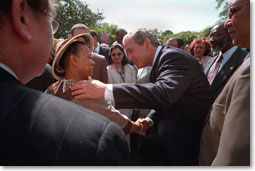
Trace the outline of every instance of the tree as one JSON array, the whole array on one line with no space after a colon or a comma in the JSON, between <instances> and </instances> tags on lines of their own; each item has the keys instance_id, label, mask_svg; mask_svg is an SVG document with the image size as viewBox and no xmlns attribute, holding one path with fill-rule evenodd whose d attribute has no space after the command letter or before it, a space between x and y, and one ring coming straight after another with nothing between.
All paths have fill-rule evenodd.
<instances>
[{"instance_id":1,"label":"tree","mask_svg":"<svg viewBox=\"0 0 255 171\"><path fill-rule=\"evenodd\" d=\"M221 11L219 15L220 19L219 21L225 21L227 19L228 15L228 7L229 5L228 0L216 0L217 4L216 9L218 9L223 6L223 10Z\"/></svg>"},{"instance_id":2,"label":"tree","mask_svg":"<svg viewBox=\"0 0 255 171\"><path fill-rule=\"evenodd\" d=\"M95 30L98 33L99 37L99 41L106 43L103 41L101 41L103 34L104 36L108 35L109 36L109 40L108 45L112 45L115 40L115 34L117 30L118 26L113 24L105 23L100 24L100 23L98 24L94 24L90 26L90 28Z\"/></svg>"},{"instance_id":3,"label":"tree","mask_svg":"<svg viewBox=\"0 0 255 171\"><path fill-rule=\"evenodd\" d=\"M67 0L57 0L58 7L57 12L57 18L61 23L59 30L55 35L56 38L67 38L70 30L73 25L78 23L82 23L89 27L90 25L99 23L104 19L103 14L102 12L98 11L96 12L98 13L93 13L85 2L81 2L80 0L71 0L73 1Z\"/></svg>"},{"instance_id":4,"label":"tree","mask_svg":"<svg viewBox=\"0 0 255 171\"><path fill-rule=\"evenodd\" d=\"M205 30L204 28L202 32L200 32L199 37L207 37L208 38L210 34L211 30L213 27L214 26L208 26L210 27L206 27Z\"/></svg>"}]
</instances>

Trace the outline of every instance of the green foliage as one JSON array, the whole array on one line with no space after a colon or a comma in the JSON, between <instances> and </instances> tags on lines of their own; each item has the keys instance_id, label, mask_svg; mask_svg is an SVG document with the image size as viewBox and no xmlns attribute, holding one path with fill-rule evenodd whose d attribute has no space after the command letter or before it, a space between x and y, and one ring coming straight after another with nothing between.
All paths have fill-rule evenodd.
<instances>
[{"instance_id":1,"label":"green foliage","mask_svg":"<svg viewBox=\"0 0 255 171\"><path fill-rule=\"evenodd\" d=\"M105 23L101 24L94 24L90 25L90 28L95 30L99 35L99 42L101 38L100 36L101 34L105 34L109 35L109 37L110 39L108 44L109 46L112 45L112 44L115 40L115 34L117 30L118 26L113 24Z\"/></svg>"},{"instance_id":2,"label":"green foliage","mask_svg":"<svg viewBox=\"0 0 255 171\"><path fill-rule=\"evenodd\" d=\"M102 12L93 13L89 8L87 4L78 0L57 0L58 7L57 12L58 13L57 18L61 23L59 31L55 34L56 39L57 38L67 38L70 30L73 25L78 23L82 23L88 26L99 23L100 21L104 19L103 14Z\"/></svg>"},{"instance_id":3,"label":"green foliage","mask_svg":"<svg viewBox=\"0 0 255 171\"><path fill-rule=\"evenodd\" d=\"M223 6L223 8L219 15L220 19L219 18L219 22L224 21L227 19L228 11L228 7L229 3L228 0L216 0L217 4L216 9L218 9Z\"/></svg>"}]
</instances>

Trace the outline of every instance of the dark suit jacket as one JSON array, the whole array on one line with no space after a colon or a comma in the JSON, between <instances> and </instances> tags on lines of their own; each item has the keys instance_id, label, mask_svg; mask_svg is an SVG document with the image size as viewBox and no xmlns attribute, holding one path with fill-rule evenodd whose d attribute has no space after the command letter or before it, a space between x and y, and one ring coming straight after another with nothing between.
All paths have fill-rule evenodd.
<instances>
[{"instance_id":1,"label":"dark suit jacket","mask_svg":"<svg viewBox=\"0 0 255 171\"><path fill-rule=\"evenodd\" d=\"M231 57L228 61L217 74L211 86L211 87L213 94L215 100L220 93L229 79L237 68L242 64L243 60L247 55L250 52L241 49L241 48L238 47ZM217 57L205 71L205 72L207 76L210 69L216 60L217 59Z\"/></svg>"},{"instance_id":2,"label":"dark suit jacket","mask_svg":"<svg viewBox=\"0 0 255 171\"><path fill-rule=\"evenodd\" d=\"M127 165L128 157L128 145L124 134L119 126L105 118L95 113L77 105L56 97L25 87L17 80L7 72L0 68L0 93L1 97L0 114L0 165L4 166L7 165Z\"/></svg>"},{"instance_id":3,"label":"dark suit jacket","mask_svg":"<svg viewBox=\"0 0 255 171\"><path fill-rule=\"evenodd\" d=\"M104 47L100 46L99 50L99 54L105 56L105 59L107 63L108 66L109 62L109 48Z\"/></svg>"},{"instance_id":4,"label":"dark suit jacket","mask_svg":"<svg viewBox=\"0 0 255 171\"><path fill-rule=\"evenodd\" d=\"M164 146L167 156L166 161L168 165L197 165L198 163L197 159L199 150L199 146L203 122L212 103L212 96L208 81L199 64L195 58L184 51L176 48L169 47L168 49L161 50L157 57L152 69L150 79L151 83L143 84L113 84L113 91L116 108L140 108L155 109L156 113L150 114L149 117L154 120L159 118L158 129L158 135L162 143L161 146Z\"/></svg>"},{"instance_id":5,"label":"dark suit jacket","mask_svg":"<svg viewBox=\"0 0 255 171\"><path fill-rule=\"evenodd\" d=\"M108 78L106 66L107 66L106 63L105 57L96 53L93 53L92 55L92 59L95 63L94 68L93 79L95 79L105 83L108 83Z\"/></svg>"},{"instance_id":6,"label":"dark suit jacket","mask_svg":"<svg viewBox=\"0 0 255 171\"><path fill-rule=\"evenodd\" d=\"M56 81L53 76L52 73L52 69L50 65L48 64L46 64L46 65L43 72L40 76L36 77L26 84L27 87L37 90L43 91L43 92L47 90L47 89L52 83L56 82Z\"/></svg>"}]
</instances>

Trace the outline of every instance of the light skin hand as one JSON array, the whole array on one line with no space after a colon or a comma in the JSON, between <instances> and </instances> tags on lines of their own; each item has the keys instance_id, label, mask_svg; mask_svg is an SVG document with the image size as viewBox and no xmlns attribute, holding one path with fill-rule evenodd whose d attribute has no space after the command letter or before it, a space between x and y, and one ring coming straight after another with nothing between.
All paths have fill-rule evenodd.
<instances>
[{"instance_id":1,"label":"light skin hand","mask_svg":"<svg viewBox=\"0 0 255 171\"><path fill-rule=\"evenodd\" d=\"M72 92L72 95L75 96L75 99L81 99L85 98L96 99L104 98L105 88L106 90L106 84L103 83L97 80L95 80L90 78L87 80L82 80L78 82L71 88Z\"/></svg>"},{"instance_id":2,"label":"light skin hand","mask_svg":"<svg viewBox=\"0 0 255 171\"><path fill-rule=\"evenodd\" d=\"M149 129L150 125L150 121L146 119L138 118L136 122L135 123L140 125L139 128L140 129L135 130L134 134L135 133L136 133L140 135L145 136L147 130ZM143 126L141 131L141 123Z\"/></svg>"}]
</instances>

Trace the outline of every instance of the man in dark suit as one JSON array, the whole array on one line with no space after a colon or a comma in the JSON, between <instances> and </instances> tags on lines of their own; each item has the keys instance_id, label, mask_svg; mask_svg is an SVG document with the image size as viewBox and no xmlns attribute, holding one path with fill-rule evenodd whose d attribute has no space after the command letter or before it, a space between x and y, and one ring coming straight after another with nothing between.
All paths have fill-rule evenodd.
<instances>
[{"instance_id":1,"label":"man in dark suit","mask_svg":"<svg viewBox=\"0 0 255 171\"><path fill-rule=\"evenodd\" d=\"M80 81L73 88L73 94L78 98L104 98L113 102L117 108L141 108L154 109L154 113L150 113L148 118L141 120L145 128L148 128L150 123L158 126L158 135L160 142L159 147L163 148L162 154L163 158L161 164L164 165L198 165L198 159L197 161L201 133L204 120L213 100L210 88L207 80L199 64L195 58L184 51L180 49L159 46L159 43L154 33L146 29L139 29L125 36L123 41L127 53L130 60L139 68L147 66L153 66L150 78L151 83L141 84L104 84L96 80Z\"/></svg>"},{"instance_id":2,"label":"man in dark suit","mask_svg":"<svg viewBox=\"0 0 255 171\"><path fill-rule=\"evenodd\" d=\"M41 74L48 59L52 44L52 32L55 28L52 24L55 11L51 0L7 0L5 1L0 1L0 32L2 36L0 39L0 93L1 97L0 114L0 165L4 166L9 165L127 165L128 155L128 145L123 132L120 127L101 116L93 112L74 104L23 86L33 78Z\"/></svg>"},{"instance_id":3,"label":"man in dark suit","mask_svg":"<svg viewBox=\"0 0 255 171\"><path fill-rule=\"evenodd\" d=\"M94 40L94 50L95 48L94 52L96 53L104 56L106 60L107 64L109 64L109 47L104 47L99 44L98 39L98 33L94 30L90 30L90 33Z\"/></svg>"},{"instance_id":4,"label":"man in dark suit","mask_svg":"<svg viewBox=\"0 0 255 171\"><path fill-rule=\"evenodd\" d=\"M248 53L248 51L243 50L237 46L233 46L232 41L228 33L228 31L226 27L224 27L224 23L221 23L214 26L211 31L209 40L211 44L213 51L218 52L216 51L220 52L218 56L217 57L212 59L205 69L204 71L211 85L211 87L213 94L215 100L229 79L237 68L241 65L244 58ZM219 65L217 71L217 65Z\"/></svg>"}]
</instances>

